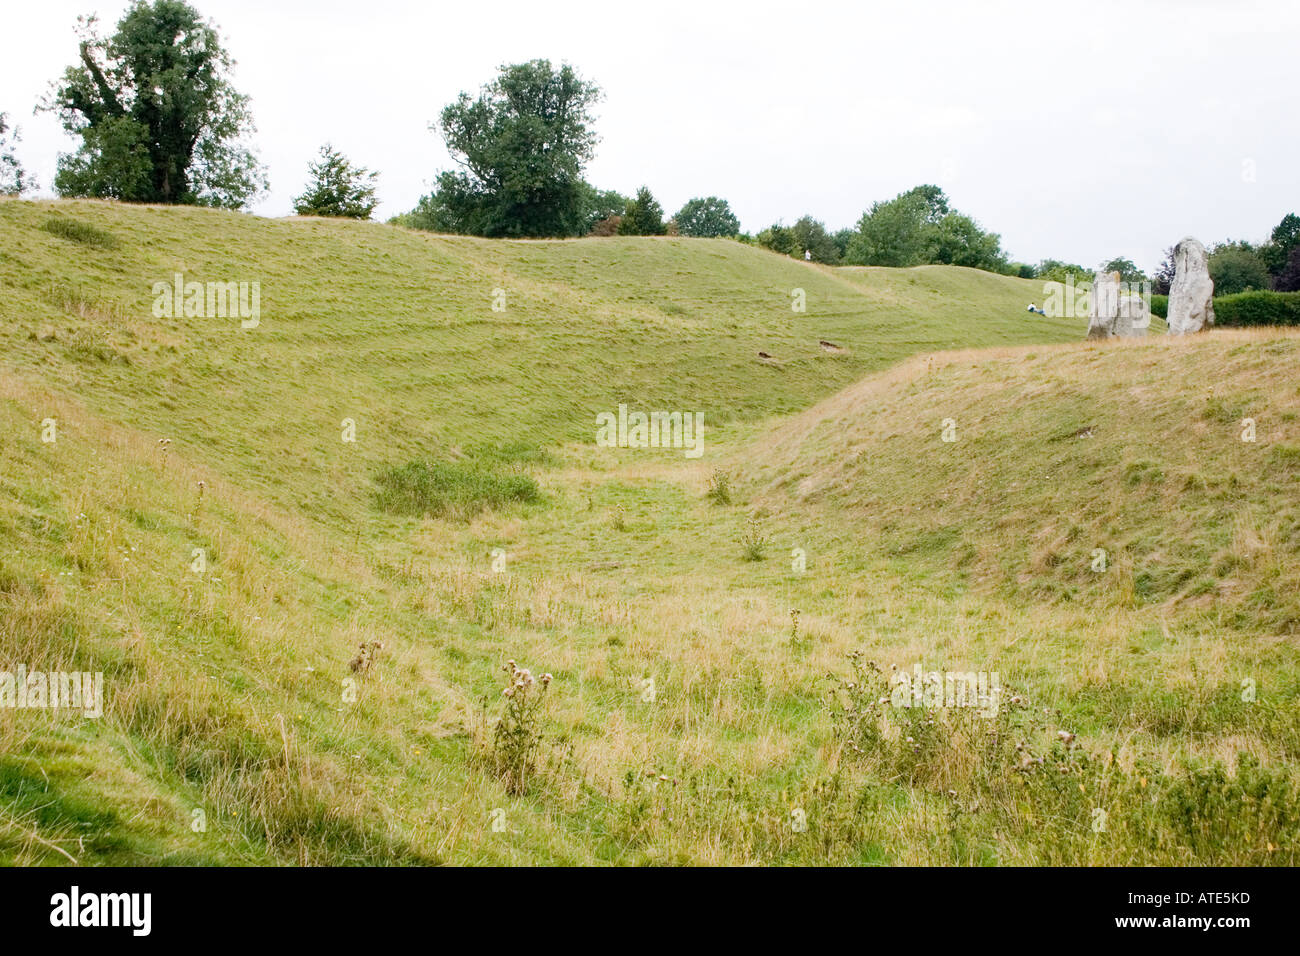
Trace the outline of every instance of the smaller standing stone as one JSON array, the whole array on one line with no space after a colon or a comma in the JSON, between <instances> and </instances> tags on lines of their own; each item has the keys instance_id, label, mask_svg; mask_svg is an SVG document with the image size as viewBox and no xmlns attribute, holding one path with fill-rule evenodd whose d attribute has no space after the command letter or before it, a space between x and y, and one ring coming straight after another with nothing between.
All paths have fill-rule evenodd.
<instances>
[{"instance_id":1,"label":"smaller standing stone","mask_svg":"<svg viewBox=\"0 0 1300 956\"><path fill-rule=\"evenodd\" d=\"M1130 292L1120 295L1118 313L1115 325L1115 335L1129 337L1145 336L1150 325L1150 310L1146 299L1138 293Z\"/></svg>"},{"instance_id":2,"label":"smaller standing stone","mask_svg":"<svg viewBox=\"0 0 1300 956\"><path fill-rule=\"evenodd\" d=\"M1106 338L1117 334L1116 326L1119 314L1120 296L1120 273L1116 272L1103 273L1096 272L1090 293L1088 338Z\"/></svg>"}]
</instances>

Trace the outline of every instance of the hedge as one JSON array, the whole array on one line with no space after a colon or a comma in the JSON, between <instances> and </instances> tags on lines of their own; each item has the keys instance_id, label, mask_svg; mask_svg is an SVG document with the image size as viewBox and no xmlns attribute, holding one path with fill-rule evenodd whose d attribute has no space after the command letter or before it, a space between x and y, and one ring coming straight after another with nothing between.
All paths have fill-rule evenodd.
<instances>
[{"instance_id":1,"label":"hedge","mask_svg":"<svg viewBox=\"0 0 1300 956\"><path fill-rule=\"evenodd\" d=\"M1213 299L1217 326L1273 326L1300 325L1300 292L1287 293L1264 291L1250 291Z\"/></svg>"},{"instance_id":2,"label":"hedge","mask_svg":"<svg viewBox=\"0 0 1300 956\"><path fill-rule=\"evenodd\" d=\"M1217 326L1231 327L1300 325L1300 292L1247 291L1242 293L1214 298L1213 302ZM1152 314L1163 319L1167 319L1168 295L1151 295L1150 306Z\"/></svg>"}]
</instances>

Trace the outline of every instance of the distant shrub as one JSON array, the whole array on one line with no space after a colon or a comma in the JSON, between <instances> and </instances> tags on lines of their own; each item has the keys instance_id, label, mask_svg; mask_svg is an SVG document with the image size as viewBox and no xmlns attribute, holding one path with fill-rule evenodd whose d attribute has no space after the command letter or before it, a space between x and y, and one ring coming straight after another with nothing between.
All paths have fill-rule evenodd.
<instances>
[{"instance_id":1,"label":"distant shrub","mask_svg":"<svg viewBox=\"0 0 1300 956\"><path fill-rule=\"evenodd\" d=\"M1217 325L1235 327L1300 325L1300 293L1290 293L1263 291L1250 291L1213 299Z\"/></svg>"},{"instance_id":2,"label":"distant shrub","mask_svg":"<svg viewBox=\"0 0 1300 956\"><path fill-rule=\"evenodd\" d=\"M1156 316L1163 319L1167 319L1168 301L1168 295L1152 294L1150 297L1150 308L1152 315Z\"/></svg>"},{"instance_id":3,"label":"distant shrub","mask_svg":"<svg viewBox=\"0 0 1300 956\"><path fill-rule=\"evenodd\" d=\"M620 215L612 215L604 219L598 221L592 226L588 235L595 237L611 237L619 234L623 217Z\"/></svg>"},{"instance_id":4,"label":"distant shrub","mask_svg":"<svg viewBox=\"0 0 1300 956\"><path fill-rule=\"evenodd\" d=\"M487 508L497 508L512 502L532 502L540 499L540 491L535 480L527 475L497 473L491 464L476 460L460 462L429 462L417 460L380 473L377 477L376 503L379 508L393 514L416 516L448 516L468 518Z\"/></svg>"},{"instance_id":5,"label":"distant shrub","mask_svg":"<svg viewBox=\"0 0 1300 956\"><path fill-rule=\"evenodd\" d=\"M64 218L53 218L45 222L41 227L44 231L63 239L105 249L116 249L119 244L117 238L110 233L74 219Z\"/></svg>"}]
</instances>

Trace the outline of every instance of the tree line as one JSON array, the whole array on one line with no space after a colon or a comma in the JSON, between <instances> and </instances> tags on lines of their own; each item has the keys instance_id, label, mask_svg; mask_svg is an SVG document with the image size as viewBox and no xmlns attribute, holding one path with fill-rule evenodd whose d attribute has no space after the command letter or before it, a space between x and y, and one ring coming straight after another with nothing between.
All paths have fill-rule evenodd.
<instances>
[{"instance_id":1,"label":"tree line","mask_svg":"<svg viewBox=\"0 0 1300 956\"><path fill-rule=\"evenodd\" d=\"M1300 292L1300 216L1288 212L1272 230L1267 240L1255 243L1231 239L1208 245L1208 266L1216 297L1255 291ZM1149 283L1154 294L1167 295L1175 275L1174 248L1165 248L1162 262L1149 277L1128 258L1116 258L1100 265L1098 271L1119 272L1122 280L1134 284ZM1093 270L1056 260L1045 260L1038 268L1022 275L1052 281L1091 281Z\"/></svg>"},{"instance_id":2,"label":"tree line","mask_svg":"<svg viewBox=\"0 0 1300 956\"><path fill-rule=\"evenodd\" d=\"M1032 265L1011 261L998 236L955 208L939 186L924 184L872 205L851 228L831 232L813 216L773 224L753 235L744 232L725 198L694 197L669 217L646 185L630 196L592 185L583 175L599 141L593 111L602 91L570 66L541 59L501 67L498 76L474 93L463 92L428 126L441 136L457 168L438 173L432 191L390 222L417 229L489 237L653 236L728 237L817 263L879 266L956 265L1044 280L1091 279L1094 270L1053 259ZM244 209L268 188L265 170L248 142L255 131L248 98L231 81L232 63L215 26L184 0L134 0L110 36L102 35L94 16L77 20L78 55L37 109L53 112L81 143L75 152L59 156L53 187L60 196ZM1300 217L1286 216L1265 243L1230 241L1213 246L1209 264L1219 292L1300 288ZM354 164L328 142L309 166L306 185L293 202L296 214L369 219L377 205L377 172ZM0 112L0 193L19 194L36 187L12 150L18 134ZM1127 281L1149 281L1131 261L1117 258L1099 268L1119 271ZM1150 280L1157 291L1167 290L1172 271L1172 250Z\"/></svg>"}]
</instances>

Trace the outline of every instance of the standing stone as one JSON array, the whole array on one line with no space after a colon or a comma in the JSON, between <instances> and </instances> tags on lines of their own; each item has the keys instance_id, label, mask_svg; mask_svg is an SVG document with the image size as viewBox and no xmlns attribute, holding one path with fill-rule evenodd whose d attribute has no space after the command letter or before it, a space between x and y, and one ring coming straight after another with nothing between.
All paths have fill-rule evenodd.
<instances>
[{"instance_id":1,"label":"standing stone","mask_svg":"<svg viewBox=\"0 0 1300 956\"><path fill-rule=\"evenodd\" d=\"M1130 292L1121 295L1119 299L1118 314L1115 325L1115 335L1129 337L1145 336L1150 325L1150 310L1147 301L1141 294Z\"/></svg>"},{"instance_id":2,"label":"standing stone","mask_svg":"<svg viewBox=\"0 0 1300 956\"><path fill-rule=\"evenodd\" d=\"M1106 338L1117 334L1116 327L1119 314L1120 296L1120 272L1096 272L1090 293L1088 338Z\"/></svg>"},{"instance_id":3,"label":"standing stone","mask_svg":"<svg viewBox=\"0 0 1300 956\"><path fill-rule=\"evenodd\" d=\"M1168 333L1172 335L1195 333L1213 325L1215 320L1212 299L1214 286L1208 270L1208 256L1205 246L1195 238L1186 237L1176 245L1174 252L1175 274L1169 293L1167 317Z\"/></svg>"}]
</instances>

